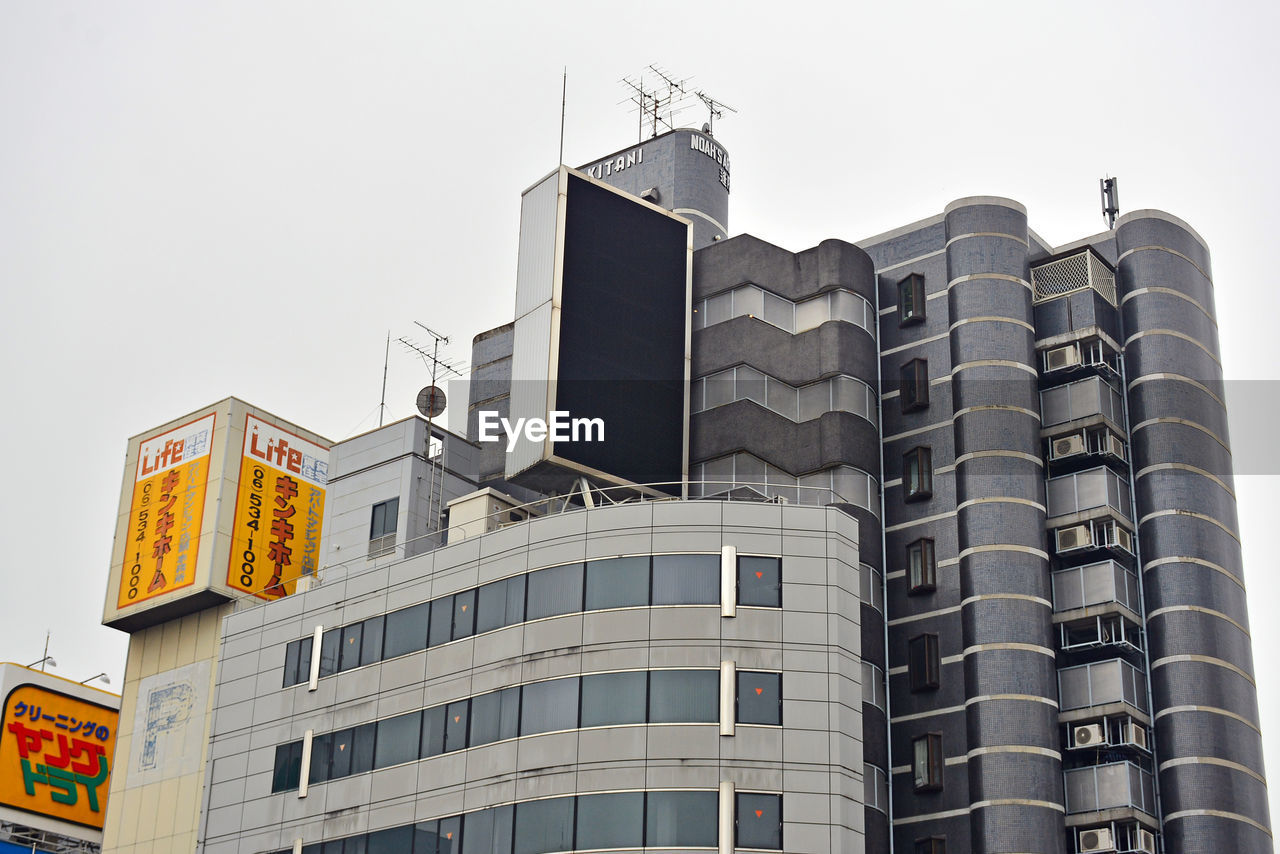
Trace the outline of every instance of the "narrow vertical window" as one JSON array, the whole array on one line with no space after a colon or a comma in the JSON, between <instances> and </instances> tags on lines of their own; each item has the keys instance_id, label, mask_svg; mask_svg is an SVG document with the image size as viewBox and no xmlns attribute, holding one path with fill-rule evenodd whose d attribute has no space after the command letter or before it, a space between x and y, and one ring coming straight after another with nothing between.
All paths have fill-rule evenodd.
<instances>
[{"instance_id":1,"label":"narrow vertical window","mask_svg":"<svg viewBox=\"0 0 1280 854\"><path fill-rule=\"evenodd\" d=\"M926 447L917 447L906 453L903 459L903 476L902 476L904 500L908 502L932 498L932 464L931 449Z\"/></svg>"},{"instance_id":2,"label":"narrow vertical window","mask_svg":"<svg viewBox=\"0 0 1280 854\"><path fill-rule=\"evenodd\" d=\"M397 526L398 522L398 497L376 504L372 506L368 557L372 558L394 552Z\"/></svg>"},{"instance_id":3,"label":"narrow vertical window","mask_svg":"<svg viewBox=\"0 0 1280 854\"><path fill-rule=\"evenodd\" d=\"M908 594L917 594L931 592L936 589L936 565L934 539L922 538L907 544L906 551L909 585Z\"/></svg>"},{"instance_id":4,"label":"narrow vertical window","mask_svg":"<svg viewBox=\"0 0 1280 854\"><path fill-rule=\"evenodd\" d=\"M939 688L940 681L940 663L938 634L926 633L911 638L908 643L908 669L910 690L914 692Z\"/></svg>"},{"instance_id":5,"label":"narrow vertical window","mask_svg":"<svg viewBox=\"0 0 1280 854\"><path fill-rule=\"evenodd\" d=\"M900 327L925 321L925 299L924 280L922 275L913 273L900 281L898 285L898 293L899 323Z\"/></svg>"},{"instance_id":6,"label":"narrow vertical window","mask_svg":"<svg viewBox=\"0 0 1280 854\"><path fill-rule=\"evenodd\" d=\"M927 838L917 839L914 846L914 854L946 854L946 842L945 837L932 836Z\"/></svg>"},{"instance_id":7,"label":"narrow vertical window","mask_svg":"<svg viewBox=\"0 0 1280 854\"><path fill-rule=\"evenodd\" d=\"M901 412L906 413L925 408L929 405L929 380L927 359L913 359L902 366L900 374L900 396Z\"/></svg>"},{"instance_id":8,"label":"narrow vertical window","mask_svg":"<svg viewBox=\"0 0 1280 854\"><path fill-rule=\"evenodd\" d=\"M942 737L941 733L929 733L915 739L912 744L913 752L913 783L915 791L932 791L941 789L943 785L943 770Z\"/></svg>"}]
</instances>

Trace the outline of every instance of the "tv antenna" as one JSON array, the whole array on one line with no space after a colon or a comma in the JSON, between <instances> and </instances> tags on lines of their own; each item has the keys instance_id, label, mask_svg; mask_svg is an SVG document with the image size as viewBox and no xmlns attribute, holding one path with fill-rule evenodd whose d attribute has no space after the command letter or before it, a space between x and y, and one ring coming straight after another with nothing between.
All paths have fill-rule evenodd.
<instances>
[{"instance_id":1,"label":"tv antenna","mask_svg":"<svg viewBox=\"0 0 1280 854\"><path fill-rule=\"evenodd\" d=\"M621 82L632 90L632 95L618 103L635 103L638 116L638 140L642 141L645 122L649 123L652 137L658 136L661 128L674 129L674 118L676 114L687 108L689 78L677 80L667 72L651 63L639 76L622 78ZM652 74L651 79L656 78L651 88L646 88L644 73Z\"/></svg>"},{"instance_id":2,"label":"tv antenna","mask_svg":"<svg viewBox=\"0 0 1280 854\"><path fill-rule=\"evenodd\" d=\"M713 135L713 127L715 119L723 118L723 112L727 110L732 113L737 113L736 109L722 102L717 101L701 90L697 90L695 94L702 101L709 113L708 121L704 126L703 131L709 135Z\"/></svg>"},{"instance_id":3,"label":"tv antenna","mask_svg":"<svg viewBox=\"0 0 1280 854\"><path fill-rule=\"evenodd\" d=\"M1104 219L1107 223L1109 229L1114 229L1116 218L1120 210L1118 200L1118 178L1104 177L1100 182L1101 199Z\"/></svg>"}]
</instances>

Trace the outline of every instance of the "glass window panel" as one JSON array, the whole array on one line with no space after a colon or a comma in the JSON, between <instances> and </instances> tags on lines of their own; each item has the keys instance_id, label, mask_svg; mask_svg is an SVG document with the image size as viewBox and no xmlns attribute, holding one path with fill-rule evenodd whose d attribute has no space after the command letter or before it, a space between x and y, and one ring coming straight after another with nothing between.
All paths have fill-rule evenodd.
<instances>
[{"instance_id":1,"label":"glass window panel","mask_svg":"<svg viewBox=\"0 0 1280 854\"><path fill-rule=\"evenodd\" d=\"M471 636L474 632L476 592L474 589L456 594L453 598L453 638L458 639Z\"/></svg>"},{"instance_id":2,"label":"glass window panel","mask_svg":"<svg viewBox=\"0 0 1280 854\"><path fill-rule=\"evenodd\" d=\"M345 840L338 839L340 840L334 840L324 843L322 848L323 854L344 854L344 848Z\"/></svg>"},{"instance_id":3,"label":"glass window panel","mask_svg":"<svg viewBox=\"0 0 1280 854\"><path fill-rule=\"evenodd\" d=\"M394 498L372 506L370 539L375 539L396 532L398 520L398 498Z\"/></svg>"},{"instance_id":4,"label":"glass window panel","mask_svg":"<svg viewBox=\"0 0 1280 854\"><path fill-rule=\"evenodd\" d=\"M733 304L733 316L751 315L757 317L762 316L763 308L763 292L757 288L748 286L736 289L732 292Z\"/></svg>"},{"instance_id":5,"label":"glass window panel","mask_svg":"<svg viewBox=\"0 0 1280 854\"><path fill-rule=\"evenodd\" d=\"M430 604L431 611L430 628L428 636L428 645L432 647L449 642L452 638L453 596L446 596L433 600Z\"/></svg>"},{"instance_id":6,"label":"glass window panel","mask_svg":"<svg viewBox=\"0 0 1280 854\"><path fill-rule=\"evenodd\" d=\"M471 698L470 747L492 743L499 740L499 725L502 706L500 692L492 692Z\"/></svg>"},{"instance_id":7,"label":"glass window panel","mask_svg":"<svg viewBox=\"0 0 1280 854\"><path fill-rule=\"evenodd\" d=\"M735 368L735 400L748 399L756 402L763 406L766 402L766 379L764 374L748 366L743 365Z\"/></svg>"},{"instance_id":8,"label":"glass window panel","mask_svg":"<svg viewBox=\"0 0 1280 854\"><path fill-rule=\"evenodd\" d=\"M798 482L799 503L809 505L822 505L830 503L835 500L832 493L832 471L822 471L800 476Z\"/></svg>"},{"instance_id":9,"label":"glass window panel","mask_svg":"<svg viewBox=\"0 0 1280 854\"><path fill-rule=\"evenodd\" d=\"M731 313L731 293L726 292L706 300L705 307L706 316L704 322L707 327L730 319Z\"/></svg>"},{"instance_id":10,"label":"glass window panel","mask_svg":"<svg viewBox=\"0 0 1280 854\"><path fill-rule=\"evenodd\" d=\"M446 752L464 749L467 747L467 732L469 720L469 700L460 700L447 705L445 720L445 741L444 748Z\"/></svg>"},{"instance_id":11,"label":"glass window panel","mask_svg":"<svg viewBox=\"0 0 1280 854\"><path fill-rule=\"evenodd\" d=\"M643 671L586 675L582 677L581 727L642 723L646 722L647 696L647 673Z\"/></svg>"},{"instance_id":12,"label":"glass window panel","mask_svg":"<svg viewBox=\"0 0 1280 854\"><path fill-rule=\"evenodd\" d=\"M463 840L463 816L454 816L440 819L437 824L437 846L435 854L457 854L461 851ZM415 849L415 854L422 853Z\"/></svg>"},{"instance_id":13,"label":"glass window panel","mask_svg":"<svg viewBox=\"0 0 1280 854\"><path fill-rule=\"evenodd\" d=\"M299 666L301 641L295 641L287 644L283 686L287 687L305 681L300 674Z\"/></svg>"},{"instance_id":14,"label":"glass window panel","mask_svg":"<svg viewBox=\"0 0 1280 854\"><path fill-rule=\"evenodd\" d=\"M644 792L626 792L578 796L577 802L577 831L575 847L581 849L638 848L644 846Z\"/></svg>"},{"instance_id":15,"label":"glass window panel","mask_svg":"<svg viewBox=\"0 0 1280 854\"><path fill-rule=\"evenodd\" d=\"M736 398L735 394L734 375L732 370L718 373L708 377L704 378L704 408L709 409L733 402Z\"/></svg>"},{"instance_id":16,"label":"glass window panel","mask_svg":"<svg viewBox=\"0 0 1280 854\"><path fill-rule=\"evenodd\" d=\"M682 791L668 792L656 791L647 793L646 802L646 830L645 845L649 847L715 847L717 843L718 821L718 798L716 792L694 792Z\"/></svg>"},{"instance_id":17,"label":"glass window panel","mask_svg":"<svg viewBox=\"0 0 1280 854\"><path fill-rule=\"evenodd\" d=\"M837 290L829 293L829 312L832 319L836 319L855 324L863 328L867 325L866 320L865 303L854 294L844 291Z\"/></svg>"},{"instance_id":18,"label":"glass window panel","mask_svg":"<svg viewBox=\"0 0 1280 854\"><path fill-rule=\"evenodd\" d=\"M766 292L764 292L764 319L768 322L789 331L794 331L794 305L790 301Z\"/></svg>"},{"instance_id":19,"label":"glass window panel","mask_svg":"<svg viewBox=\"0 0 1280 854\"><path fill-rule=\"evenodd\" d=\"M720 555L656 555L652 557L653 567L652 604L657 605L690 604L720 604Z\"/></svg>"},{"instance_id":20,"label":"glass window panel","mask_svg":"<svg viewBox=\"0 0 1280 854\"><path fill-rule=\"evenodd\" d=\"M410 714L383 720L378 722L374 760L374 768L381 768L419 759L419 744L422 712L415 712Z\"/></svg>"},{"instance_id":21,"label":"glass window panel","mask_svg":"<svg viewBox=\"0 0 1280 854\"><path fill-rule=\"evenodd\" d=\"M734 457L731 455L706 462L703 466L703 479L708 485L708 493L726 491L734 480Z\"/></svg>"},{"instance_id":22,"label":"glass window panel","mask_svg":"<svg viewBox=\"0 0 1280 854\"><path fill-rule=\"evenodd\" d=\"M649 604L649 559L646 555L593 561L586 563L586 610L596 610L615 607L644 606Z\"/></svg>"},{"instance_id":23,"label":"glass window panel","mask_svg":"<svg viewBox=\"0 0 1280 854\"><path fill-rule=\"evenodd\" d=\"M441 754L445 749L445 731L446 707L442 705L426 709L422 713L421 746L420 757L425 758Z\"/></svg>"},{"instance_id":24,"label":"glass window panel","mask_svg":"<svg viewBox=\"0 0 1280 854\"><path fill-rule=\"evenodd\" d=\"M319 676L324 677L336 673L337 669L341 643L341 628L336 628L325 632L322 637Z\"/></svg>"},{"instance_id":25,"label":"glass window panel","mask_svg":"<svg viewBox=\"0 0 1280 854\"><path fill-rule=\"evenodd\" d=\"M510 578L485 585L479 588L476 607L476 633L482 633L518 623L523 621L524 575Z\"/></svg>"},{"instance_id":26,"label":"glass window panel","mask_svg":"<svg viewBox=\"0 0 1280 854\"><path fill-rule=\"evenodd\" d=\"M371 723L355 728L353 736L350 774L356 774L372 770L373 766L376 739L377 723Z\"/></svg>"},{"instance_id":27,"label":"glass window panel","mask_svg":"<svg viewBox=\"0 0 1280 854\"><path fill-rule=\"evenodd\" d=\"M383 654L386 659L392 658L426 648L430 607L430 603L423 603L411 607L393 612L386 616L385 632Z\"/></svg>"},{"instance_id":28,"label":"glass window panel","mask_svg":"<svg viewBox=\"0 0 1280 854\"><path fill-rule=\"evenodd\" d=\"M360 835L347 838L344 845L343 854L367 854L367 835Z\"/></svg>"},{"instance_id":29,"label":"glass window panel","mask_svg":"<svg viewBox=\"0 0 1280 854\"><path fill-rule=\"evenodd\" d=\"M768 849L780 850L782 846L782 833L781 796L776 794L744 793L736 794L736 847Z\"/></svg>"},{"instance_id":30,"label":"glass window panel","mask_svg":"<svg viewBox=\"0 0 1280 854\"><path fill-rule=\"evenodd\" d=\"M871 487L872 481L866 473L847 466L841 466L833 469L833 483L835 491L842 500L864 508L873 508L878 511Z\"/></svg>"},{"instance_id":31,"label":"glass window panel","mask_svg":"<svg viewBox=\"0 0 1280 854\"><path fill-rule=\"evenodd\" d=\"M288 791L298 787L300 779L301 755L302 741L286 744L276 747L272 784L272 792Z\"/></svg>"},{"instance_id":32,"label":"glass window panel","mask_svg":"<svg viewBox=\"0 0 1280 854\"><path fill-rule=\"evenodd\" d=\"M364 634L361 646L360 665L366 665L382 660L382 651L385 617L379 616L364 621Z\"/></svg>"},{"instance_id":33,"label":"glass window panel","mask_svg":"<svg viewBox=\"0 0 1280 854\"><path fill-rule=\"evenodd\" d=\"M351 669L359 665L361 653L361 643L363 636L363 622L344 627L341 631L341 642L339 664L339 670L343 671Z\"/></svg>"},{"instance_id":34,"label":"glass window panel","mask_svg":"<svg viewBox=\"0 0 1280 854\"><path fill-rule=\"evenodd\" d=\"M309 776L309 783L319 783L330 779L330 769L332 746L332 736L328 734L314 736L311 748L311 760Z\"/></svg>"},{"instance_id":35,"label":"glass window panel","mask_svg":"<svg viewBox=\"0 0 1280 854\"><path fill-rule=\"evenodd\" d=\"M850 412L870 420L872 416L868 409L868 387L859 381L849 377L838 376L829 380L833 385L833 408L841 411Z\"/></svg>"},{"instance_id":36,"label":"glass window panel","mask_svg":"<svg viewBox=\"0 0 1280 854\"><path fill-rule=\"evenodd\" d=\"M413 839L413 825L408 825L374 832L368 835L367 854L405 854L412 851Z\"/></svg>"},{"instance_id":37,"label":"glass window panel","mask_svg":"<svg viewBox=\"0 0 1280 854\"><path fill-rule=\"evenodd\" d=\"M738 556L738 603L744 605L770 607L781 607L781 559L777 557Z\"/></svg>"},{"instance_id":38,"label":"glass window panel","mask_svg":"<svg viewBox=\"0 0 1280 854\"><path fill-rule=\"evenodd\" d=\"M578 697L579 681L578 677L534 683L523 686L521 705L521 736L544 732L574 729L578 724Z\"/></svg>"},{"instance_id":39,"label":"glass window panel","mask_svg":"<svg viewBox=\"0 0 1280 854\"><path fill-rule=\"evenodd\" d=\"M574 814L575 797L566 797L526 802L516 805L513 854L539 854L573 850Z\"/></svg>"},{"instance_id":40,"label":"glass window panel","mask_svg":"<svg viewBox=\"0 0 1280 854\"><path fill-rule=\"evenodd\" d=\"M747 724L781 725L782 719L781 674L746 671L737 671L737 722Z\"/></svg>"},{"instance_id":41,"label":"glass window panel","mask_svg":"<svg viewBox=\"0 0 1280 854\"><path fill-rule=\"evenodd\" d=\"M323 854L323 843L317 843L305 846L302 848L302 854ZM285 852L281 852L281 854L291 854L287 851Z\"/></svg>"},{"instance_id":42,"label":"glass window panel","mask_svg":"<svg viewBox=\"0 0 1280 854\"><path fill-rule=\"evenodd\" d=\"M438 821L418 822L414 827L414 837L413 854L436 854L437 850L438 828ZM407 850L404 854L410 854Z\"/></svg>"},{"instance_id":43,"label":"glass window panel","mask_svg":"<svg viewBox=\"0 0 1280 854\"><path fill-rule=\"evenodd\" d=\"M666 723L717 722L719 715L719 672L712 670L660 670L650 672L649 703L649 723Z\"/></svg>"},{"instance_id":44,"label":"glass window panel","mask_svg":"<svg viewBox=\"0 0 1280 854\"><path fill-rule=\"evenodd\" d=\"M767 481L766 470L766 464L760 459L745 453L738 453L729 458L734 462L733 479L739 484L754 485L763 484Z\"/></svg>"},{"instance_id":45,"label":"glass window panel","mask_svg":"<svg viewBox=\"0 0 1280 854\"><path fill-rule=\"evenodd\" d=\"M804 300L795 304L795 332L801 332L815 328L832 318L828 301L830 295L824 295L816 298Z\"/></svg>"},{"instance_id":46,"label":"glass window panel","mask_svg":"<svg viewBox=\"0 0 1280 854\"><path fill-rule=\"evenodd\" d=\"M531 620L557 615L581 612L583 600L583 564L577 563L540 570L528 574L528 584L526 619Z\"/></svg>"},{"instance_id":47,"label":"glass window panel","mask_svg":"<svg viewBox=\"0 0 1280 854\"><path fill-rule=\"evenodd\" d=\"M705 312L706 314L705 302L694 304L692 312L692 329L697 330L704 328L705 322Z\"/></svg>"},{"instance_id":48,"label":"glass window panel","mask_svg":"<svg viewBox=\"0 0 1280 854\"><path fill-rule=\"evenodd\" d=\"M817 418L831 409L831 390L830 381L823 381L798 388L798 421L803 422Z\"/></svg>"},{"instance_id":49,"label":"glass window panel","mask_svg":"<svg viewBox=\"0 0 1280 854\"><path fill-rule=\"evenodd\" d=\"M464 829L462 854L508 854L512 851L514 810L512 805L503 806L465 814L463 824Z\"/></svg>"},{"instance_id":50,"label":"glass window panel","mask_svg":"<svg viewBox=\"0 0 1280 854\"><path fill-rule=\"evenodd\" d=\"M796 389L784 383L770 377L767 380L767 405L769 409L794 421L797 417L797 393Z\"/></svg>"},{"instance_id":51,"label":"glass window panel","mask_svg":"<svg viewBox=\"0 0 1280 854\"><path fill-rule=\"evenodd\" d=\"M331 761L329 779L336 779L348 776L352 773L351 767L352 763L354 730L348 729L332 734Z\"/></svg>"}]
</instances>

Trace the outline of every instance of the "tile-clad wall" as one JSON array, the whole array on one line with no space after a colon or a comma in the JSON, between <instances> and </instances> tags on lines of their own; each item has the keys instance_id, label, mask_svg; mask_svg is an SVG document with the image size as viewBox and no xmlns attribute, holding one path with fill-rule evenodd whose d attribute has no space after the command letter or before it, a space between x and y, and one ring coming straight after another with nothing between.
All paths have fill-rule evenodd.
<instances>
[{"instance_id":1,"label":"tile-clad wall","mask_svg":"<svg viewBox=\"0 0 1280 854\"><path fill-rule=\"evenodd\" d=\"M290 598L232 615L227 622L217 694L202 852L278 851L299 837L312 842L531 798L622 789L712 788L729 779L742 790L783 792L785 848L793 852L863 851L861 650L857 524L837 509L739 503L673 501L609 507L542 518L327 584ZM624 726L528 736L317 785L305 796L269 793L276 745L301 738L307 728L319 734L514 684L582 673L634 668L717 667L722 659L735 660L740 669L783 670L783 728L739 726L735 737L721 737L715 724ZM724 544L746 553L783 555L783 610L740 607L735 618L723 618L716 606L653 607L575 614L529 622L327 677L310 693L305 684L281 689L285 646L320 626L333 627L548 565L624 554L719 552Z\"/></svg>"}]
</instances>

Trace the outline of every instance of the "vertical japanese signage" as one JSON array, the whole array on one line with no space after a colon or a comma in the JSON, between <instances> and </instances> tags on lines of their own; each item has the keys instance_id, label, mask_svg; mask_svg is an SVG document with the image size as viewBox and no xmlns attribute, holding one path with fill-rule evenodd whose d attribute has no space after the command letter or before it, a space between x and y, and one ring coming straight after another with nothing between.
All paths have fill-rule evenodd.
<instances>
[{"instance_id":1,"label":"vertical japanese signage","mask_svg":"<svg viewBox=\"0 0 1280 854\"><path fill-rule=\"evenodd\" d=\"M117 607L123 609L194 583L200 532L209 475L210 450L216 415L210 414L142 442L139 449L126 541L123 569Z\"/></svg>"},{"instance_id":2,"label":"vertical japanese signage","mask_svg":"<svg viewBox=\"0 0 1280 854\"><path fill-rule=\"evenodd\" d=\"M28 684L18 686L6 697L0 734L0 804L99 829L103 827L119 712L80 699Z\"/></svg>"},{"instance_id":3,"label":"vertical japanese signage","mask_svg":"<svg viewBox=\"0 0 1280 854\"><path fill-rule=\"evenodd\" d=\"M247 415L238 483L232 545L227 578L228 586L270 600L293 593L298 577L314 574L317 569L327 476L328 450L252 415Z\"/></svg>"}]
</instances>

